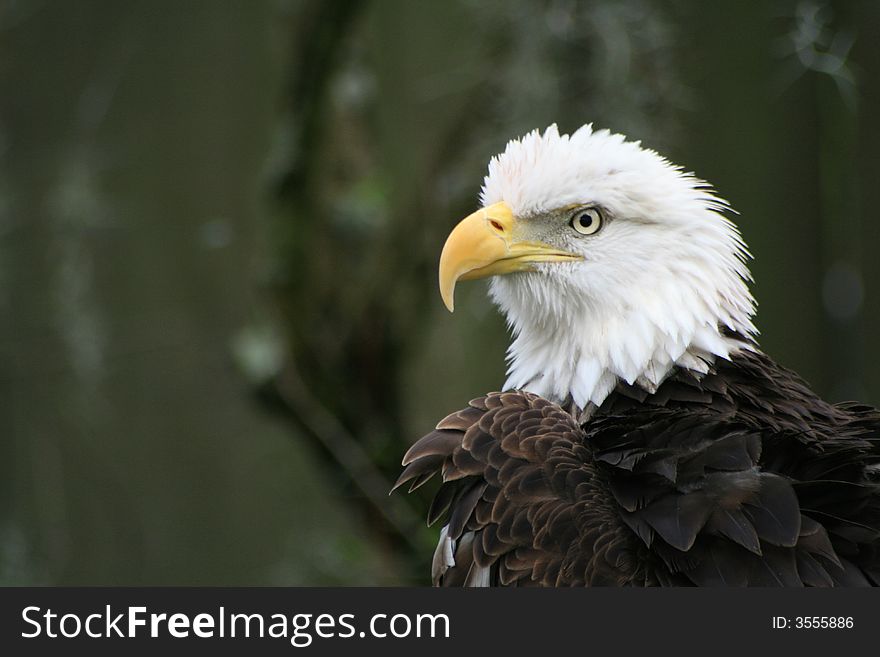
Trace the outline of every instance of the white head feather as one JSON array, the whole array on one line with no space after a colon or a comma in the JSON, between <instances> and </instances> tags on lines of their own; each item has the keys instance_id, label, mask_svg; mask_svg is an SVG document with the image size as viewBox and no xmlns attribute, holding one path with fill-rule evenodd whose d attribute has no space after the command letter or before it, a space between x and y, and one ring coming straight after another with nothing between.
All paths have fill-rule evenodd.
<instances>
[{"instance_id":1,"label":"white head feather","mask_svg":"<svg viewBox=\"0 0 880 657\"><path fill-rule=\"evenodd\" d=\"M654 391L675 365L705 373L710 363L749 345L722 333L723 326L749 339L757 332L751 320L755 303L746 285L751 278L745 263L750 256L735 226L720 213L729 208L705 183L655 153L606 130L595 131L588 124L570 135L560 135L554 124L542 134L538 130L508 144L505 151L491 160L480 197L485 206L504 200L523 222L574 204L595 204L605 214L605 225L597 234L584 237L571 229L556 237L557 245L584 256L583 262L539 264L538 271L493 277L490 286L491 296L506 316L514 338L508 352L508 377L504 388L524 389L561 402L571 400L581 409L600 404L620 380Z\"/></svg>"}]
</instances>

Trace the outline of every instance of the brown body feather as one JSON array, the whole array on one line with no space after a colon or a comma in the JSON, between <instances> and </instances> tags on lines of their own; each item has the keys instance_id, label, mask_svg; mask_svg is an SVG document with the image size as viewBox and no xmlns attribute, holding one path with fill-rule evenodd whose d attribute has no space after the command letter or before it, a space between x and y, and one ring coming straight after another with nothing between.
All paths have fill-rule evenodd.
<instances>
[{"instance_id":1,"label":"brown body feather","mask_svg":"<svg viewBox=\"0 0 880 657\"><path fill-rule=\"evenodd\" d=\"M443 518L445 526L433 567L435 584L449 586L472 585L590 586L595 585L857 586L880 585L880 419L877 410L860 405L831 405L818 398L800 379L759 352L742 352L729 361L721 361L705 376L678 369L652 394L622 383L582 426L558 405L526 392L491 393L446 418L408 451L398 486L408 482L413 490L439 472L443 480L429 512L430 523Z\"/></svg>"}]
</instances>

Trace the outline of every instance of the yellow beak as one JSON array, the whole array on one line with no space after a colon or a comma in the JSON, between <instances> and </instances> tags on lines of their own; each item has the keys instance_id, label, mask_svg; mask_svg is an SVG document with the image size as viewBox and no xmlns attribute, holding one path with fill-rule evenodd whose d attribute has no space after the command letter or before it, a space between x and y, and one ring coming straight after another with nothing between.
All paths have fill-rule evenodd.
<instances>
[{"instance_id":1,"label":"yellow beak","mask_svg":"<svg viewBox=\"0 0 880 657\"><path fill-rule=\"evenodd\" d=\"M557 249L545 243L523 239L525 231L506 203L500 202L481 209L465 218L455 227L447 239L441 254L439 269L439 283L441 296L450 313L454 310L454 291L457 280L468 280L525 271L535 271L534 263L581 260L582 256Z\"/></svg>"}]
</instances>

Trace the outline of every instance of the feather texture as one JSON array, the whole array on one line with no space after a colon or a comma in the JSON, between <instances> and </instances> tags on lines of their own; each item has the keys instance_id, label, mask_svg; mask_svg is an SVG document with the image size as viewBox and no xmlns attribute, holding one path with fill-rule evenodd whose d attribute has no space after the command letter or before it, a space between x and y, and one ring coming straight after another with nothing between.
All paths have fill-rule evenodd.
<instances>
[{"instance_id":1,"label":"feather texture","mask_svg":"<svg viewBox=\"0 0 880 657\"><path fill-rule=\"evenodd\" d=\"M622 382L583 426L557 404L527 392L492 393L450 416L409 450L398 486L440 472L443 480L429 514L430 522L446 517L434 565L434 582L441 585L531 585L876 586L880 563L880 413L860 405L830 405L817 398L796 376L757 351L749 351L713 366L706 376L678 368L650 395Z\"/></svg>"}]
</instances>

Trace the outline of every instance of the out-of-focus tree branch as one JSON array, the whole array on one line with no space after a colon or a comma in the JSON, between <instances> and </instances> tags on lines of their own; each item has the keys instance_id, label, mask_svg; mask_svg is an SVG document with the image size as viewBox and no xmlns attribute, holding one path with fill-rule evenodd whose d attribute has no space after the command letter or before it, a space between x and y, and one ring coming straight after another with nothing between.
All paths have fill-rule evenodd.
<instances>
[{"instance_id":1,"label":"out-of-focus tree branch","mask_svg":"<svg viewBox=\"0 0 880 657\"><path fill-rule=\"evenodd\" d=\"M424 522L400 496L389 498L390 482L376 466L361 444L311 392L294 367L290 364L274 378L272 388L283 408L302 429L318 441L344 471L347 477L372 506L375 512L383 517L405 543L415 551L426 547L415 538Z\"/></svg>"},{"instance_id":2,"label":"out-of-focus tree branch","mask_svg":"<svg viewBox=\"0 0 880 657\"><path fill-rule=\"evenodd\" d=\"M289 125L293 131L293 138L289 148L287 166L278 179L276 195L282 202L300 203L309 192L309 176L312 171L313 154L323 132L322 111L328 87L343 50L341 45L360 11L365 4L364 0L321 0L311 3L297 28L292 42L289 80L286 109L290 116Z\"/></svg>"}]
</instances>

